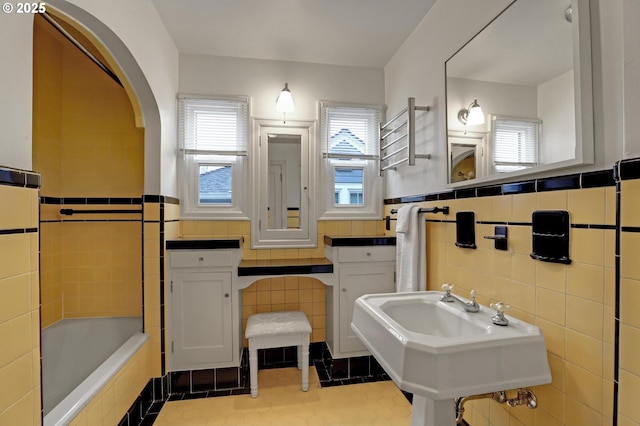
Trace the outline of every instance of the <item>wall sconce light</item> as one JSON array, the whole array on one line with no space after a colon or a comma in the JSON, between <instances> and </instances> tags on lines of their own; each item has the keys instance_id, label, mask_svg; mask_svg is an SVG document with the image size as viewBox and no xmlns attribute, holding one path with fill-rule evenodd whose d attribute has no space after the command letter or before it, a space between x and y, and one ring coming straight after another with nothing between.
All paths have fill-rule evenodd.
<instances>
[{"instance_id":1,"label":"wall sconce light","mask_svg":"<svg viewBox=\"0 0 640 426\"><path fill-rule=\"evenodd\" d=\"M466 125L477 125L485 123L485 117L483 112L480 106L474 98L474 101L469 105L468 109L461 109L458 114L459 121Z\"/></svg>"},{"instance_id":2,"label":"wall sconce light","mask_svg":"<svg viewBox=\"0 0 640 426\"><path fill-rule=\"evenodd\" d=\"M276 112L283 112L283 122L286 123L286 112L293 112L295 108L294 103L291 92L288 87L288 83L285 83L285 85L278 97L276 101Z\"/></svg>"}]
</instances>

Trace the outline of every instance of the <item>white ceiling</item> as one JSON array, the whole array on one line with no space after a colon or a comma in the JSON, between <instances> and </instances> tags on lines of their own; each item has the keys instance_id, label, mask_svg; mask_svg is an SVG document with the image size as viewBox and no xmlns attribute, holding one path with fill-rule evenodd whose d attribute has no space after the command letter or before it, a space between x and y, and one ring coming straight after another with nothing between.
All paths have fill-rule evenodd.
<instances>
[{"instance_id":1,"label":"white ceiling","mask_svg":"<svg viewBox=\"0 0 640 426\"><path fill-rule=\"evenodd\" d=\"M151 0L180 52L185 53L239 57L381 68L388 62L437 0Z\"/></svg>"}]
</instances>

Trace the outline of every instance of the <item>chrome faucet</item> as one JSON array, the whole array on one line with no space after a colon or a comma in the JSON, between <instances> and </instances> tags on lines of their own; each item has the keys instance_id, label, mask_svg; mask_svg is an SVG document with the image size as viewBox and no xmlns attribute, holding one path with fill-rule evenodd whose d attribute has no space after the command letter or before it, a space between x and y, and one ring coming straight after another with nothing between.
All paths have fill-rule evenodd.
<instances>
[{"instance_id":1,"label":"chrome faucet","mask_svg":"<svg viewBox=\"0 0 640 426\"><path fill-rule=\"evenodd\" d=\"M456 302L462 306L465 311L474 313L480 311L480 305L475 301L476 295L475 289L470 292L471 296L471 301L466 302L460 299L451 293L454 286L452 284L444 283L441 288L446 292L440 299L440 301L451 303Z\"/></svg>"}]
</instances>

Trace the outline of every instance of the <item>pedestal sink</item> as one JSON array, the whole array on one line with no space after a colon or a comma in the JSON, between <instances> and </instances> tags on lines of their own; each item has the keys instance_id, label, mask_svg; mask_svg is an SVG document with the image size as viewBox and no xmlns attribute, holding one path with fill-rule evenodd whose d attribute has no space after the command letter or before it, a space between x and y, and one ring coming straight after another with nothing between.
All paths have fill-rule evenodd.
<instances>
[{"instance_id":1,"label":"pedestal sink","mask_svg":"<svg viewBox=\"0 0 640 426\"><path fill-rule=\"evenodd\" d=\"M455 425L454 398L550 383L551 378L543 336L537 327L509 316L509 326L494 325L492 321L495 311L481 305L478 313L466 312L460 304L441 302L442 291L417 292L365 295L356 300L351 327L372 354L393 380L401 389L414 394L412 418L412 425L440 426Z\"/></svg>"}]
</instances>

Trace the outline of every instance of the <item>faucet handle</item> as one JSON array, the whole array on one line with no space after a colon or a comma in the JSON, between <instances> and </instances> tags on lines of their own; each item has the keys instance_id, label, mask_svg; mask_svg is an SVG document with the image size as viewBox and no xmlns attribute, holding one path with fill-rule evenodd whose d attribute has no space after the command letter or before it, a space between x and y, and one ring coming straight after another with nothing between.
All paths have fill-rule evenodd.
<instances>
[{"instance_id":1,"label":"faucet handle","mask_svg":"<svg viewBox=\"0 0 640 426\"><path fill-rule=\"evenodd\" d=\"M441 287L442 290L448 292L448 293L452 291L454 287L454 284L444 283Z\"/></svg>"},{"instance_id":2,"label":"faucet handle","mask_svg":"<svg viewBox=\"0 0 640 426\"><path fill-rule=\"evenodd\" d=\"M475 302L476 297L477 295L476 290L472 289L470 292L471 299Z\"/></svg>"},{"instance_id":3,"label":"faucet handle","mask_svg":"<svg viewBox=\"0 0 640 426\"><path fill-rule=\"evenodd\" d=\"M509 324L509 320L505 317L503 313L505 309L510 309L510 306L505 304L502 302L497 302L495 303L491 303L490 306L491 308L497 310L496 315L491 318L493 323L500 326L506 326Z\"/></svg>"},{"instance_id":4,"label":"faucet handle","mask_svg":"<svg viewBox=\"0 0 640 426\"><path fill-rule=\"evenodd\" d=\"M506 310L510 309L510 306L505 304L502 302L495 302L497 303L492 303L491 302L490 307L495 310L499 313L503 313L505 309Z\"/></svg>"}]
</instances>

